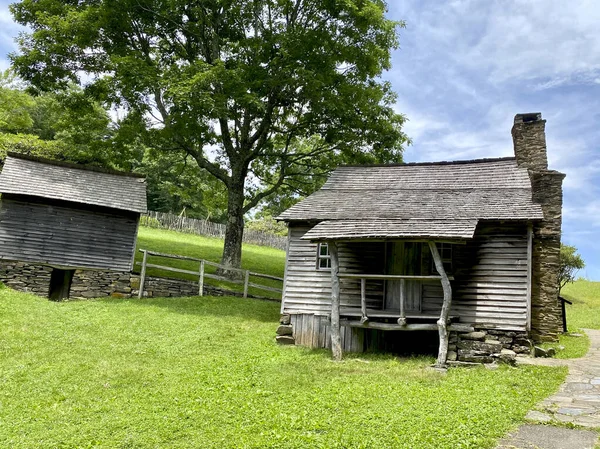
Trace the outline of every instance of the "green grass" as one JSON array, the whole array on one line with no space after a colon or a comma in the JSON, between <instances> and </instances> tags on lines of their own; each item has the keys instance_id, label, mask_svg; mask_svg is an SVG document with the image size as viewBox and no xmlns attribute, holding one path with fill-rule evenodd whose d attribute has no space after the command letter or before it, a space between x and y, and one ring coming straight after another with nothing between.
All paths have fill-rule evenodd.
<instances>
[{"instance_id":1,"label":"green grass","mask_svg":"<svg viewBox=\"0 0 600 449\"><path fill-rule=\"evenodd\" d=\"M578 329L586 328L593 329L600 329L600 282L596 282L584 280L578 280L571 284L567 284L562 290L561 295L567 299L573 302L573 305L566 305L567 320L569 328Z\"/></svg>"},{"instance_id":2,"label":"green grass","mask_svg":"<svg viewBox=\"0 0 600 449\"><path fill-rule=\"evenodd\" d=\"M562 359L566 359L579 358L585 356L588 351L590 342L589 343L589 338L582 330L578 330L568 333L559 335L559 343L544 343L540 346L546 349L550 348L554 348L556 352L555 358Z\"/></svg>"},{"instance_id":3,"label":"green grass","mask_svg":"<svg viewBox=\"0 0 600 449\"><path fill-rule=\"evenodd\" d=\"M563 369L541 367L452 369L445 375L426 369L435 359L427 357L400 359L384 355L347 355L343 363L332 362L328 351L275 345L273 338L278 316L278 304L227 297L126 300L113 299L54 303L34 296L1 289L0 300L0 447L21 448L196 448L479 448L493 448L498 438L521 422L526 412L540 400L555 391L567 372Z\"/></svg>"},{"instance_id":4,"label":"green grass","mask_svg":"<svg viewBox=\"0 0 600 449\"><path fill-rule=\"evenodd\" d=\"M221 261L224 240L215 238L145 227L139 227L137 249L145 249L157 252L179 255L208 260L217 263ZM285 252L277 249L256 245L244 244L242 255L242 268L255 272L280 277L284 276ZM199 267L198 262L171 259L149 256L148 261L150 263L194 271L198 271ZM187 279L197 281L197 276L188 275L150 268L147 275ZM205 284L241 291L243 286L207 279ZM252 277L250 282L278 288L283 287L281 282L268 280ZM257 289L250 289L250 293L262 296L271 296L281 300L282 296ZM136 262L142 262L142 254L136 250ZM216 268L207 266L205 272L214 274ZM139 272L140 266L136 265L136 271Z\"/></svg>"},{"instance_id":5,"label":"green grass","mask_svg":"<svg viewBox=\"0 0 600 449\"><path fill-rule=\"evenodd\" d=\"M572 305L566 304L566 308L567 322L570 332L559 336L559 343L546 343L541 346L547 348L551 347L557 350L556 358L566 359L583 357L587 352L589 348L589 338L584 333L582 329L600 329L600 282L595 282L584 280L577 280L576 282L566 285L562 290L561 295L572 302ZM574 336L571 334L578 334L582 336Z\"/></svg>"}]
</instances>

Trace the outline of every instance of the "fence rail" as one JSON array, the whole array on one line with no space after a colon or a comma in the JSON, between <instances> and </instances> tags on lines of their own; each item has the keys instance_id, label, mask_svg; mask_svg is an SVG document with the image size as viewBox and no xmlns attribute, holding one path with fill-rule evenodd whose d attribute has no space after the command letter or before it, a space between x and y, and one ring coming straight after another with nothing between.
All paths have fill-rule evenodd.
<instances>
[{"instance_id":1,"label":"fence rail","mask_svg":"<svg viewBox=\"0 0 600 449\"><path fill-rule=\"evenodd\" d=\"M271 292L282 293L282 288L277 288L256 283L250 281L250 277L261 278L283 282L283 278L236 268L229 267L210 261L202 259L184 256L156 252L143 249L138 249L143 255L142 262L137 262L136 265L141 265L140 284L138 298L143 296L147 268L152 268L196 276L198 277L198 292L199 296L203 296L204 290L204 280L207 278L237 284L243 285L243 297L247 299L249 287ZM195 271L172 267L153 263L148 263L148 256L152 256L166 258L182 260L194 261L199 263L199 268ZM204 272L207 265L226 270L238 272L242 274L242 279L233 279L215 274Z\"/></svg>"},{"instance_id":2,"label":"fence rail","mask_svg":"<svg viewBox=\"0 0 600 449\"><path fill-rule=\"evenodd\" d=\"M148 213L142 216L141 224L151 227L155 227L206 236L224 238L226 226L223 224L166 213L152 211L148 211ZM285 250L287 241L286 237L264 232L249 230L245 230L243 236L243 242L250 243Z\"/></svg>"}]
</instances>

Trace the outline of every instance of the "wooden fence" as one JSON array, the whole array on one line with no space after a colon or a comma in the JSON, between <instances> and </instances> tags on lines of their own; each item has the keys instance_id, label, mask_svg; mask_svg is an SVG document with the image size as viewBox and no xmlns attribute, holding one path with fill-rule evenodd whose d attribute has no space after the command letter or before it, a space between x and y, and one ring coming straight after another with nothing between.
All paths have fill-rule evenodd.
<instances>
[{"instance_id":1,"label":"wooden fence","mask_svg":"<svg viewBox=\"0 0 600 449\"><path fill-rule=\"evenodd\" d=\"M213 237L224 238L226 226L223 224L215 223L205 220L190 218L173 214L151 211L141 217L141 224L149 227L153 227ZM243 242L248 243L271 247L284 250L286 249L287 238L282 236L269 233L250 230L245 230L243 236Z\"/></svg>"},{"instance_id":2,"label":"wooden fence","mask_svg":"<svg viewBox=\"0 0 600 449\"><path fill-rule=\"evenodd\" d=\"M204 290L204 282L207 278L235 284L243 284L243 296L245 299L248 295L249 288L253 288L271 292L282 293L282 288L276 288L256 283L250 281L252 277L279 281L283 284L283 279L275 276L229 267L207 260L184 256L161 253L140 249L143 254L142 262L136 262L141 265L140 284L138 298L143 296L146 273L147 268L153 268L173 272L191 275L198 277L198 292L199 296L203 296ZM149 263L147 257L152 256L181 260L194 261L199 263L199 269L194 271L162 265ZM242 274L242 279L233 279L216 274L206 273L205 266L210 266L237 272Z\"/></svg>"}]
</instances>

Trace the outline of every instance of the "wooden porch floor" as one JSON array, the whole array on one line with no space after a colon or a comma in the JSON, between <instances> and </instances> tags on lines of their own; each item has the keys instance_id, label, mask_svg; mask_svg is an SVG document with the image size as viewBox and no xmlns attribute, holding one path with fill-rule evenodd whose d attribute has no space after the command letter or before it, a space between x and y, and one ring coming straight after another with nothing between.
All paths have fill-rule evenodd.
<instances>
[{"instance_id":1,"label":"wooden porch floor","mask_svg":"<svg viewBox=\"0 0 600 449\"><path fill-rule=\"evenodd\" d=\"M416 313L412 312L404 315L408 323L403 325L398 324L397 321L401 316L399 311L375 309L368 308L367 313L368 321L364 322L361 321L362 316L361 309L357 307L346 307L340 307L340 324L344 326L355 327L368 328L384 330L409 331L424 330L438 330L437 322L439 319L439 315ZM472 331L470 327L452 323L459 319L457 315L451 315L449 318L451 324L451 328L456 328L460 327L462 331Z\"/></svg>"},{"instance_id":2,"label":"wooden porch floor","mask_svg":"<svg viewBox=\"0 0 600 449\"><path fill-rule=\"evenodd\" d=\"M367 316L371 319L396 319L400 318L400 311L375 309L367 308ZM430 320L437 321L439 318L439 314L426 314L411 312L405 314L405 318L412 320ZM340 307L340 317L362 317L361 309L357 307ZM450 316L451 319L455 319L459 316Z\"/></svg>"}]
</instances>

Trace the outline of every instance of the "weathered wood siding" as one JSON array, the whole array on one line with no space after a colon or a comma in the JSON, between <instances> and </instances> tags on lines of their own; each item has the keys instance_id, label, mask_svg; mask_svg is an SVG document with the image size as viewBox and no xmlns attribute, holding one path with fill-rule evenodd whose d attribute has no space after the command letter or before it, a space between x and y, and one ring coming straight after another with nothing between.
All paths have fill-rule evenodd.
<instances>
[{"instance_id":1,"label":"weathered wood siding","mask_svg":"<svg viewBox=\"0 0 600 449\"><path fill-rule=\"evenodd\" d=\"M329 270L317 269L317 244L300 238L311 228L307 226L292 226L289 231L289 243L286 263L285 282L283 296L283 312L292 314L299 313L308 313L320 315L329 314L331 309L331 274ZM340 273L382 273L384 261L384 243L339 243L339 251ZM342 279L340 284L341 292L341 306L360 305L360 280ZM381 307L383 296L383 281L369 281L367 285L367 301L369 307Z\"/></svg>"},{"instance_id":2,"label":"weathered wood siding","mask_svg":"<svg viewBox=\"0 0 600 449\"><path fill-rule=\"evenodd\" d=\"M139 214L106 209L87 210L80 207L67 207L68 203L45 204L27 201L23 201L18 197L3 195L0 205L0 259L39 263L67 267L109 269L121 271L131 271Z\"/></svg>"},{"instance_id":3,"label":"weathered wood siding","mask_svg":"<svg viewBox=\"0 0 600 449\"><path fill-rule=\"evenodd\" d=\"M329 320L327 316L308 314L295 314L291 316L291 323L293 326L293 334L296 344L313 348L331 348L331 329ZM341 326L341 334L342 348L344 352L363 352L365 348L365 329Z\"/></svg>"},{"instance_id":4,"label":"weathered wood siding","mask_svg":"<svg viewBox=\"0 0 600 449\"><path fill-rule=\"evenodd\" d=\"M475 324L482 327L494 329L525 331L527 326L527 229L526 224L508 224L490 223L478 226L475 239L464 245L454 246L454 273L455 279L452 283L453 299L451 314L459 316L462 323ZM437 314L441 310L443 294L440 283L428 283L423 285L423 312Z\"/></svg>"},{"instance_id":5,"label":"weathered wood siding","mask_svg":"<svg viewBox=\"0 0 600 449\"><path fill-rule=\"evenodd\" d=\"M511 224L490 223L478 226L475 239L467 245L462 254L463 260L459 262L466 270L457 274L453 287L455 291L452 310L459 315L461 322L473 323L486 328L527 331L527 224Z\"/></svg>"}]
</instances>

